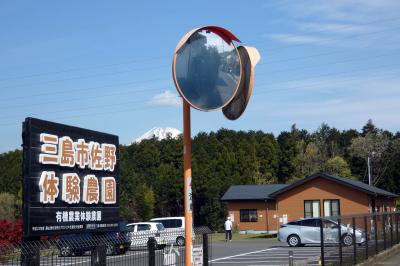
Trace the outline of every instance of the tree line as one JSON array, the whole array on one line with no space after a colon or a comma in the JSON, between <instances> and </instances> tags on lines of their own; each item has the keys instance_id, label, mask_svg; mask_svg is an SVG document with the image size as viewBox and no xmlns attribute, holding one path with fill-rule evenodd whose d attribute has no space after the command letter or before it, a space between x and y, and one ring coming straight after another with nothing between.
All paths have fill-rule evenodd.
<instances>
[{"instance_id":1,"label":"tree line","mask_svg":"<svg viewBox=\"0 0 400 266\"><path fill-rule=\"evenodd\" d=\"M370 119L360 131L352 129L341 131L324 123L313 132L298 128L294 124L289 131L281 132L278 136L260 131L237 131L221 129L216 132L200 133L193 138L192 147L192 183L195 225L207 225L216 230L221 228L227 212L226 204L219 200L231 185L289 183L300 179L319 171L368 182L367 159L370 158L373 183L379 187L400 195L400 134L377 128ZM167 216L180 216L184 214L183 195L183 140L170 138L160 141L152 139L119 147L120 177L120 217L127 221L145 221L154 217ZM21 171L21 150L0 154L0 218L21 217L22 176Z\"/></svg>"}]
</instances>

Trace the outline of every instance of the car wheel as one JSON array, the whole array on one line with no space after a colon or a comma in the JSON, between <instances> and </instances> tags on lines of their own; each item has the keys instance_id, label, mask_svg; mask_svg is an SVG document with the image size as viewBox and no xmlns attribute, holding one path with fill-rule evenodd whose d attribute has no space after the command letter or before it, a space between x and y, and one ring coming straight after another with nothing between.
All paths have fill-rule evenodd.
<instances>
[{"instance_id":1,"label":"car wheel","mask_svg":"<svg viewBox=\"0 0 400 266\"><path fill-rule=\"evenodd\" d=\"M184 246L185 245L185 241L184 237L180 236L178 238L177 236L176 243L178 246Z\"/></svg>"},{"instance_id":2,"label":"car wheel","mask_svg":"<svg viewBox=\"0 0 400 266\"><path fill-rule=\"evenodd\" d=\"M70 256L72 255L72 251L70 247L68 246L62 246L60 249L60 255L66 257L66 256Z\"/></svg>"},{"instance_id":3,"label":"car wheel","mask_svg":"<svg viewBox=\"0 0 400 266\"><path fill-rule=\"evenodd\" d=\"M115 250L114 246L112 244L108 244L106 250L106 255L109 256L113 255Z\"/></svg>"},{"instance_id":4,"label":"car wheel","mask_svg":"<svg viewBox=\"0 0 400 266\"><path fill-rule=\"evenodd\" d=\"M295 235L290 235L287 240L288 245L292 247L297 247L301 245L301 242L299 236Z\"/></svg>"},{"instance_id":5,"label":"car wheel","mask_svg":"<svg viewBox=\"0 0 400 266\"><path fill-rule=\"evenodd\" d=\"M345 246L349 246L353 244L353 236L351 234L347 234L342 237L342 242Z\"/></svg>"}]
</instances>

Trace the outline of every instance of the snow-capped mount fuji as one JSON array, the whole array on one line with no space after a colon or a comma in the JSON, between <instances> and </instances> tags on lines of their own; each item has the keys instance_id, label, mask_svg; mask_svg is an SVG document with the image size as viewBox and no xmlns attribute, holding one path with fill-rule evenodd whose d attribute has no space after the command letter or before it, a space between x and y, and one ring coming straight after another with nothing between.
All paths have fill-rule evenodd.
<instances>
[{"instance_id":1,"label":"snow-capped mount fuji","mask_svg":"<svg viewBox=\"0 0 400 266\"><path fill-rule=\"evenodd\" d=\"M167 128L155 127L145 133L134 141L136 143L140 143L142 140L147 139L151 139L154 137L159 140L162 140L167 138L168 137L175 139L177 139L181 133L181 131L175 128L165 127Z\"/></svg>"}]
</instances>

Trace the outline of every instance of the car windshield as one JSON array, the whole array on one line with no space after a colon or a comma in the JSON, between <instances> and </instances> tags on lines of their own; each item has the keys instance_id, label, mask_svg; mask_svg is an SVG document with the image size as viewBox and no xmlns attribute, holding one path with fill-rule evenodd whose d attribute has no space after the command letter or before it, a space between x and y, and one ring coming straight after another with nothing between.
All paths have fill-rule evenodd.
<instances>
[{"instance_id":1,"label":"car windshield","mask_svg":"<svg viewBox=\"0 0 400 266\"><path fill-rule=\"evenodd\" d=\"M121 226L119 227L120 231L121 232L125 232L133 230L132 229L132 228L126 225Z\"/></svg>"},{"instance_id":2,"label":"car windshield","mask_svg":"<svg viewBox=\"0 0 400 266\"><path fill-rule=\"evenodd\" d=\"M161 231L165 229L163 225L160 223L159 223L156 225L158 230Z\"/></svg>"},{"instance_id":3,"label":"car windshield","mask_svg":"<svg viewBox=\"0 0 400 266\"><path fill-rule=\"evenodd\" d=\"M338 228L338 223L335 221L334 221L327 219L323 219L322 222L323 227L326 228L331 228L333 229Z\"/></svg>"}]
</instances>

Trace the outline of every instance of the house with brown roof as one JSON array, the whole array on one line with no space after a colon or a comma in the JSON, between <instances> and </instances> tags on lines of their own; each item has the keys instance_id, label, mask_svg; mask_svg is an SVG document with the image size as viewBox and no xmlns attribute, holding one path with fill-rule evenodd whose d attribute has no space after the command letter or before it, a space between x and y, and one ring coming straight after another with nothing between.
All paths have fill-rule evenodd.
<instances>
[{"instance_id":1,"label":"house with brown roof","mask_svg":"<svg viewBox=\"0 0 400 266\"><path fill-rule=\"evenodd\" d=\"M251 230L261 232L275 233L281 224L301 218L314 217L322 217L343 215L364 214L374 212L388 212L395 211L395 201L398 195L368 184L356 180L330 175L323 173L317 173L290 184L248 185L235 185L230 187L220 200L227 202L229 215L233 220L234 224L239 227L239 231L246 231Z\"/></svg>"}]
</instances>

